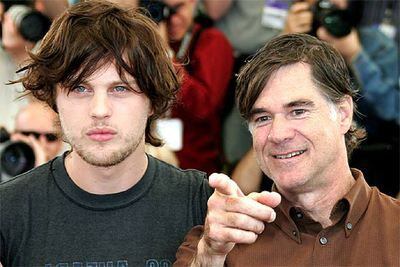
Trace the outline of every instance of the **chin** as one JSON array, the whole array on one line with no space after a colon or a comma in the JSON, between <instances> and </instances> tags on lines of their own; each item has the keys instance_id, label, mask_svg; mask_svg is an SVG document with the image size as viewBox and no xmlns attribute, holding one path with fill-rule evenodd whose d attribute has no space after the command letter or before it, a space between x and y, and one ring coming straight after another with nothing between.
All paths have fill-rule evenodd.
<instances>
[{"instance_id":1,"label":"chin","mask_svg":"<svg viewBox=\"0 0 400 267\"><path fill-rule=\"evenodd\" d=\"M284 189L285 191L288 190L292 190L297 188L303 185L305 182L304 176L298 172L288 172L282 173L282 172L272 176L274 181L278 186L280 188Z\"/></svg>"}]
</instances>

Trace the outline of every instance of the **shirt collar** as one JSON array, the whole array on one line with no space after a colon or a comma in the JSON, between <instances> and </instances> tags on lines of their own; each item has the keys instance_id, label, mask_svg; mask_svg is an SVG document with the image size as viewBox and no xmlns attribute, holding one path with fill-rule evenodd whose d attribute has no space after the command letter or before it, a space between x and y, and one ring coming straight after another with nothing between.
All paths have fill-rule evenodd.
<instances>
[{"instance_id":1,"label":"shirt collar","mask_svg":"<svg viewBox=\"0 0 400 267\"><path fill-rule=\"evenodd\" d=\"M346 237L348 237L351 233L351 231L358 222L364 213L368 206L372 191L371 187L367 184L361 171L357 169L351 169L354 178L356 182L355 183L350 190L344 197L348 202L350 206L345 223L345 227Z\"/></svg>"},{"instance_id":2,"label":"shirt collar","mask_svg":"<svg viewBox=\"0 0 400 267\"><path fill-rule=\"evenodd\" d=\"M355 182L354 184L346 195L336 203L331 213L331 217L335 224L337 224L342 221L343 216L347 213L346 219L344 221L344 228L346 237L350 236L352 230L359 220L366 209L371 195L371 189L366 182L361 171L356 169L351 169ZM276 209L277 217L274 223L276 225L296 242L301 243L300 232L296 224L292 218L293 213L300 210L294 206L282 196L282 200L280 204ZM278 192L275 183L272 188L272 191Z\"/></svg>"}]
</instances>

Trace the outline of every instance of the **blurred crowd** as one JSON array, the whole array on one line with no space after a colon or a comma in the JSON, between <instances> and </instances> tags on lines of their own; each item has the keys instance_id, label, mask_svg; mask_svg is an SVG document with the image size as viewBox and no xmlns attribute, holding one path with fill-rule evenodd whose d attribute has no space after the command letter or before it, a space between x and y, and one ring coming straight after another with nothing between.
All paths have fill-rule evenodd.
<instances>
[{"instance_id":1,"label":"blurred crowd","mask_svg":"<svg viewBox=\"0 0 400 267\"><path fill-rule=\"evenodd\" d=\"M353 86L359 90L357 105L359 110L357 122L367 130L367 138L352 156L350 166L363 170L369 184L392 196L396 196L399 191L399 83L399 27L399 0L370 1L348 0L308 0L304 1L274 0L110 0L128 8L142 7L148 15L153 17L165 41L169 46L170 55L181 78L181 84L176 103L166 118L162 118L155 129L166 143L162 148L147 147L148 152L165 161L185 169L192 168L201 170L207 173L222 172L229 174L235 180L245 193L270 189L272 183L260 170L255 159L249 131L235 106L235 75L244 63L249 60L266 42L275 36L287 33L308 33L332 44L344 57L353 79ZM22 96L22 85L17 82L25 66L51 24L67 7L79 1L55 0L0 0L1 36L0 59L0 123L11 135L11 140L24 142L31 146L35 155L35 167L59 154L64 150L58 128L57 115L43 104L32 101L29 95Z\"/></svg>"}]
</instances>

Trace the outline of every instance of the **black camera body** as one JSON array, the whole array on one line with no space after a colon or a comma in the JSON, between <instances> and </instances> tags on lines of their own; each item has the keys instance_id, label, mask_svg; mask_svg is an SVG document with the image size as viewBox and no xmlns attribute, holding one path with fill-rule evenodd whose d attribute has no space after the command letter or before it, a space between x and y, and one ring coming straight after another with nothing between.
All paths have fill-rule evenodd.
<instances>
[{"instance_id":1,"label":"black camera body","mask_svg":"<svg viewBox=\"0 0 400 267\"><path fill-rule=\"evenodd\" d=\"M318 0L312 8L313 16L313 28L312 33L314 36L319 27L323 26L332 35L339 38L347 35L351 33L352 28L356 26L355 18L349 9L339 9L328 0Z\"/></svg>"},{"instance_id":2,"label":"black camera body","mask_svg":"<svg viewBox=\"0 0 400 267\"><path fill-rule=\"evenodd\" d=\"M148 16L153 19L156 23L170 19L169 18L169 17L176 13L176 9L173 8L165 4L163 1L159 0L140 0L139 6L145 8L148 12Z\"/></svg>"},{"instance_id":3,"label":"black camera body","mask_svg":"<svg viewBox=\"0 0 400 267\"><path fill-rule=\"evenodd\" d=\"M0 128L0 182L6 181L13 177L25 172L33 168L35 163L35 157L33 149L27 144L23 142L15 142L10 140L8 132L4 128Z\"/></svg>"}]
</instances>

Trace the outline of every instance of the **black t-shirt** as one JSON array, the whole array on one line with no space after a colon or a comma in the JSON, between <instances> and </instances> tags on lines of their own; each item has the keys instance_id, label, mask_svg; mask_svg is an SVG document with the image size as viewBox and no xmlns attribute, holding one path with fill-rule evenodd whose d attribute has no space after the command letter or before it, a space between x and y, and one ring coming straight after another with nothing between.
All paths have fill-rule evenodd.
<instances>
[{"instance_id":1,"label":"black t-shirt","mask_svg":"<svg viewBox=\"0 0 400 267\"><path fill-rule=\"evenodd\" d=\"M170 266L175 259L175 253L187 232L195 225L203 224L207 207L207 200L211 193L205 173L193 170L181 170L149 156L149 163L146 172L140 181L130 189L120 193L105 195L91 194L79 188L67 174L64 164L64 157L59 157L50 162L0 185L0 262L5 266L69 266L73 267L88 266Z\"/></svg>"}]
</instances>

